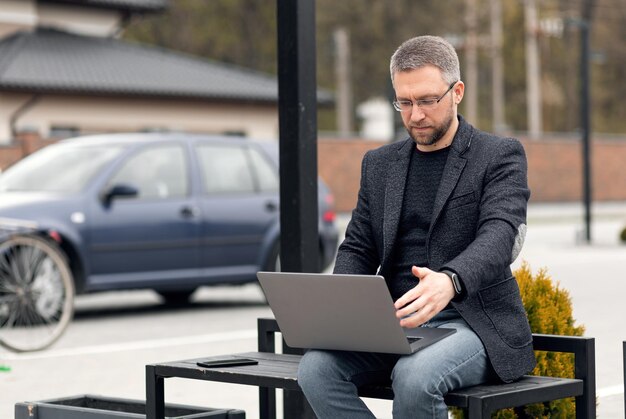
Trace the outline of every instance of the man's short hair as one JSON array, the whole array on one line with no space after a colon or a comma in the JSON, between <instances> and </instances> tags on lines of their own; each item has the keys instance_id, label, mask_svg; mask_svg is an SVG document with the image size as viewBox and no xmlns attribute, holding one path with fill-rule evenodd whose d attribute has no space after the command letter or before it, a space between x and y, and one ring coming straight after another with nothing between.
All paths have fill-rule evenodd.
<instances>
[{"instance_id":1,"label":"man's short hair","mask_svg":"<svg viewBox=\"0 0 626 419\"><path fill-rule=\"evenodd\" d=\"M392 83L396 73L404 71L409 71L429 65L435 66L441 70L444 81L449 84L460 80L460 67L457 54L453 46L447 41L440 37L427 35L412 38L401 44L391 57L390 68Z\"/></svg>"}]
</instances>

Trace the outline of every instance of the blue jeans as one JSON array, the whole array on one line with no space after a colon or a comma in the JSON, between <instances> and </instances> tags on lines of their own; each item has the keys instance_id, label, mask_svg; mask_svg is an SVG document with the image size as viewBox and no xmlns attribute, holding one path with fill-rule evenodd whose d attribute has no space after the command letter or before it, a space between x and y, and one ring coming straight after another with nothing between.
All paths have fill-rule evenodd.
<instances>
[{"instance_id":1,"label":"blue jeans","mask_svg":"<svg viewBox=\"0 0 626 419\"><path fill-rule=\"evenodd\" d=\"M393 408L393 419L416 418L447 418L447 407L444 402L444 397L449 391L490 381L494 374L482 343L456 310L448 308L422 326L456 328L457 332L413 354L404 356L389 354L337 351L310 350L302 358L298 372L298 382L311 406L319 419L330 418L334 419L375 418L358 396L357 387L370 383L391 382L394 393Z\"/></svg>"}]
</instances>

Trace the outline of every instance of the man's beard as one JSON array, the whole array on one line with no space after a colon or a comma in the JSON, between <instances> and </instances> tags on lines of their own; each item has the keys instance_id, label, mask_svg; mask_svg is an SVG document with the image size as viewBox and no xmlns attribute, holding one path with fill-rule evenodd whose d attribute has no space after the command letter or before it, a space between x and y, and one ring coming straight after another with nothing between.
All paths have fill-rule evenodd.
<instances>
[{"instance_id":1,"label":"man's beard","mask_svg":"<svg viewBox=\"0 0 626 419\"><path fill-rule=\"evenodd\" d=\"M443 122L439 125L433 127L434 129L433 133L429 136L425 137L420 137L412 133L410 125L405 127L410 137L419 145L430 146L436 144L446 133L449 129L453 121L454 116L452 107L450 107Z\"/></svg>"}]
</instances>

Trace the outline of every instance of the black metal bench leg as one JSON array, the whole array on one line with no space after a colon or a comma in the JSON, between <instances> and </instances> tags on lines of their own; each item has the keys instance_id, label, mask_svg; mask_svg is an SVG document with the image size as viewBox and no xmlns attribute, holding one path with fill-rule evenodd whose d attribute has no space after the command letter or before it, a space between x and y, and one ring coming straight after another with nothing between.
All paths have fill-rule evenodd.
<instances>
[{"instance_id":1,"label":"black metal bench leg","mask_svg":"<svg viewBox=\"0 0 626 419\"><path fill-rule=\"evenodd\" d=\"M283 392L284 400L284 404L283 402L285 418L312 419L316 419L316 416L307 400L302 392L291 390L284 390Z\"/></svg>"},{"instance_id":2,"label":"black metal bench leg","mask_svg":"<svg viewBox=\"0 0 626 419\"><path fill-rule=\"evenodd\" d=\"M574 353L575 357L574 361L575 365L575 378L582 379L584 384L584 391L582 395L575 398L576 404L576 417L581 418L596 419L596 394L595 363L595 340L589 340L584 343L584 348L576 350Z\"/></svg>"},{"instance_id":3,"label":"black metal bench leg","mask_svg":"<svg viewBox=\"0 0 626 419\"><path fill-rule=\"evenodd\" d=\"M491 411L485 407L481 399L470 398L468 403L467 416L468 419L491 419Z\"/></svg>"},{"instance_id":4,"label":"black metal bench leg","mask_svg":"<svg viewBox=\"0 0 626 419\"><path fill-rule=\"evenodd\" d=\"M276 419L276 393L275 389L271 388L263 387L259 387L259 413L260 419Z\"/></svg>"},{"instance_id":5,"label":"black metal bench leg","mask_svg":"<svg viewBox=\"0 0 626 419\"><path fill-rule=\"evenodd\" d=\"M165 416L164 411L164 378L157 375L154 366L148 365L146 367L146 419L164 419Z\"/></svg>"}]
</instances>

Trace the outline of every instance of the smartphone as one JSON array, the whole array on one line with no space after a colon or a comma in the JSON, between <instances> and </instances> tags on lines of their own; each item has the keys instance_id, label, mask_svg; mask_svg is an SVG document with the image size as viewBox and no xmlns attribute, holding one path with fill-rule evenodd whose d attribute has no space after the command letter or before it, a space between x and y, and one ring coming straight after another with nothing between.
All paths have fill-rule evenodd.
<instances>
[{"instance_id":1,"label":"smartphone","mask_svg":"<svg viewBox=\"0 0 626 419\"><path fill-rule=\"evenodd\" d=\"M203 367L207 368L222 367L239 366L248 365L255 365L259 362L256 360L245 358L221 358L219 359L213 359L202 361L197 362L197 365Z\"/></svg>"}]
</instances>

